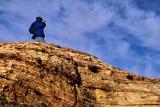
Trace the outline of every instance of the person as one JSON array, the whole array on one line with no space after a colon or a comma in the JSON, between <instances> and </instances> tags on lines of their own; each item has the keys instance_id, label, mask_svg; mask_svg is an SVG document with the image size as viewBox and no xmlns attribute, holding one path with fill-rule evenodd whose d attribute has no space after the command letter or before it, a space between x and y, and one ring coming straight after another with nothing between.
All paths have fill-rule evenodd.
<instances>
[{"instance_id":1,"label":"person","mask_svg":"<svg viewBox=\"0 0 160 107\"><path fill-rule=\"evenodd\" d=\"M32 35L33 33L32 38L34 42L45 42L44 37L45 37L44 30L44 29L46 25L45 20L44 22L42 17L36 17L36 21L32 23L29 29L29 31Z\"/></svg>"}]
</instances>

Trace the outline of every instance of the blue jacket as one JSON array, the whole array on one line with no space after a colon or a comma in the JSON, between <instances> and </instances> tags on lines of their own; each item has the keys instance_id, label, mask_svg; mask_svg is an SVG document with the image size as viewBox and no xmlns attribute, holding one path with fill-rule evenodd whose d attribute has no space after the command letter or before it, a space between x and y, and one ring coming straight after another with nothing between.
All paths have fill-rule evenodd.
<instances>
[{"instance_id":1,"label":"blue jacket","mask_svg":"<svg viewBox=\"0 0 160 107\"><path fill-rule=\"evenodd\" d=\"M43 31L46 25L45 22L37 21L36 21L32 23L29 29L30 34L31 33L36 37L43 37L44 38L45 37L44 32L45 31Z\"/></svg>"}]
</instances>

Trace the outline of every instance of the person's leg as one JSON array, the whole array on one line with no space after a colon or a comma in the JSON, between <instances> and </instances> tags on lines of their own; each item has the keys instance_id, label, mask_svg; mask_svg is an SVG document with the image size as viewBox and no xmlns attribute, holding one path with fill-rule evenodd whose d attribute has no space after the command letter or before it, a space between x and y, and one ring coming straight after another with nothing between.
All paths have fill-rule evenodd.
<instances>
[{"instance_id":1,"label":"person's leg","mask_svg":"<svg viewBox=\"0 0 160 107\"><path fill-rule=\"evenodd\" d=\"M33 40L33 42L45 42L44 38L42 37L35 37Z\"/></svg>"}]
</instances>

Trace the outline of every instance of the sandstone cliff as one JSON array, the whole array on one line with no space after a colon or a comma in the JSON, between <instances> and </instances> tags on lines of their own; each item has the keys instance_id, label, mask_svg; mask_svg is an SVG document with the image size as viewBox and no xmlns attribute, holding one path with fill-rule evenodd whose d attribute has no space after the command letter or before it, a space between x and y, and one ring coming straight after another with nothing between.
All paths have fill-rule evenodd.
<instances>
[{"instance_id":1,"label":"sandstone cliff","mask_svg":"<svg viewBox=\"0 0 160 107\"><path fill-rule=\"evenodd\" d=\"M40 43L23 42L11 43L0 43L0 107L124 107L129 107L133 106L138 107L160 107L160 79L152 79L126 72L120 69L104 63L97 58L86 53L67 48L63 48L59 46L50 44Z\"/></svg>"}]
</instances>

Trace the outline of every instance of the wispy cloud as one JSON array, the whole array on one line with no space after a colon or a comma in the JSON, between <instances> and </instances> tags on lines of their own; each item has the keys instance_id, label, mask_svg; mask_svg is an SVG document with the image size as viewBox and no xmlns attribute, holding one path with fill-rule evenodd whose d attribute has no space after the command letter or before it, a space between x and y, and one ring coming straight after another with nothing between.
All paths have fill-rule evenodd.
<instances>
[{"instance_id":1,"label":"wispy cloud","mask_svg":"<svg viewBox=\"0 0 160 107\"><path fill-rule=\"evenodd\" d=\"M145 0L140 0L141 2L137 2L138 0L125 0L121 1L113 0L76 0L78 1L70 0L34 0L30 1L22 0L2 0L0 6L0 30L1 28L0 37L0 41L29 41L31 36L28 32L28 28L33 21L34 21L36 16L42 16L46 20L47 26L45 30L46 34L46 39L48 42L55 43L68 47L88 52L100 58L104 61L119 67L123 69L138 73L146 76L155 77L160 77L159 71L160 71L160 54L159 56L160 48L160 39L159 35L160 31L160 27L159 23L160 21L159 16L156 9L153 9L154 6L150 7L147 7L148 1ZM142 1L146 7L141 7L141 6Z\"/></svg>"}]
</instances>

